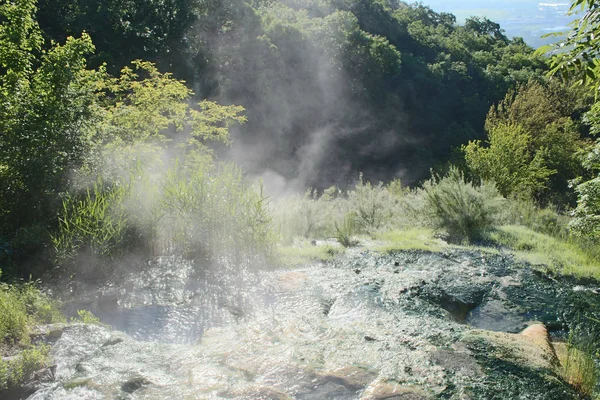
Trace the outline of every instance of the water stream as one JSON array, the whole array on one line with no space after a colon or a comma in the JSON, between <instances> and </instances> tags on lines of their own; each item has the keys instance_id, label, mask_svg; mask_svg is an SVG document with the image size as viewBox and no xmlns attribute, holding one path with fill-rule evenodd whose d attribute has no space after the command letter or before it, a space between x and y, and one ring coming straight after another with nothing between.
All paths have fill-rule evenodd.
<instances>
[{"instance_id":1,"label":"water stream","mask_svg":"<svg viewBox=\"0 0 600 400\"><path fill-rule=\"evenodd\" d=\"M493 342L480 332L496 331L509 341L532 321L541 321L559 337L577 316L600 318L600 296L593 285L567 280L558 281L545 276L507 256L465 251L443 253L405 252L383 255L357 250L334 261L292 269L230 268L198 265L176 258L159 258L117 281L100 288L73 287L67 313L82 308L91 310L107 326L73 325L65 328L52 350L56 366L54 377L41 384L29 399L205 399L222 398L249 399L487 399L491 389L497 398L558 399L578 398L576 393L549 369L496 354L499 341Z\"/></svg>"}]
</instances>

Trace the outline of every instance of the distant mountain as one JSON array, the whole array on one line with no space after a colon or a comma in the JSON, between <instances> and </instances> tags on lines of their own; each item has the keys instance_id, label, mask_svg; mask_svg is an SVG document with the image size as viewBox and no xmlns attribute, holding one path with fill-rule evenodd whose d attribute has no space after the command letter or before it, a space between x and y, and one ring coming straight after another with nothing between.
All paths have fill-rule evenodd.
<instances>
[{"instance_id":1,"label":"distant mountain","mask_svg":"<svg viewBox=\"0 0 600 400\"><path fill-rule=\"evenodd\" d=\"M535 48L557 40L554 38L540 38L545 34L564 31L568 29L568 25L575 17L566 15L570 5L570 1L560 0L424 0L423 4L428 6L437 12L449 12L455 15L460 23L470 16L484 16L500 24L509 37L522 36L526 42Z\"/></svg>"}]
</instances>

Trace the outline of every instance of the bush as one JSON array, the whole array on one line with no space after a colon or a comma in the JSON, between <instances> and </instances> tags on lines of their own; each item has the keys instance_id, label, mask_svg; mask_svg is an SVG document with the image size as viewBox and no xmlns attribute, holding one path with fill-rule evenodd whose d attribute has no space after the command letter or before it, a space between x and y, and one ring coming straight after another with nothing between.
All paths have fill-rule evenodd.
<instances>
[{"instance_id":1,"label":"bush","mask_svg":"<svg viewBox=\"0 0 600 400\"><path fill-rule=\"evenodd\" d=\"M378 185L372 185L368 182L363 182L362 174L359 174L359 181L353 189L348 192L348 200L350 208L355 214L355 220L358 231L369 233L381 229L390 222L394 213L394 194L399 192L398 186L398 181L394 181L390 190L380 182Z\"/></svg>"},{"instance_id":2,"label":"bush","mask_svg":"<svg viewBox=\"0 0 600 400\"><path fill-rule=\"evenodd\" d=\"M33 372L39 369L46 361L49 347L44 345L30 346L30 330L33 325L57 322L61 322L65 320L58 310L57 304L37 288L35 282L18 285L0 284L0 391L13 386L17 386L28 380ZM9 361L2 360L2 356L13 353L22 348L17 356Z\"/></svg>"},{"instance_id":3,"label":"bush","mask_svg":"<svg viewBox=\"0 0 600 400\"><path fill-rule=\"evenodd\" d=\"M76 257L77 253L83 248L89 249L91 254L103 257L112 257L122 253L126 236L127 222L128 222L123 205L125 198L131 194L129 188L119 185L107 185L100 179L87 189L84 194L79 196L70 194L65 198L59 219L59 227L57 235L52 236L52 240L56 254L57 263L61 263Z\"/></svg>"},{"instance_id":4,"label":"bush","mask_svg":"<svg viewBox=\"0 0 600 400\"><path fill-rule=\"evenodd\" d=\"M388 186L381 183L374 185L368 182L364 182L361 174L355 187L344 193L336 187L331 187L323 191L320 197L315 189L310 189L302 196L290 196L278 200L274 208L275 224L281 239L289 243L296 237L313 238L334 238L343 239L350 226L348 216L352 215L351 234L366 234L373 235L377 232L391 227L398 224L400 218L405 212L401 199L408 193L402 186L399 180L394 180Z\"/></svg>"},{"instance_id":5,"label":"bush","mask_svg":"<svg viewBox=\"0 0 600 400\"><path fill-rule=\"evenodd\" d=\"M0 391L13 387L17 387L28 381L34 372L40 369L48 361L48 354L50 347L46 345L33 346L24 350L17 356L9 361L5 361L0 358Z\"/></svg>"},{"instance_id":6,"label":"bush","mask_svg":"<svg viewBox=\"0 0 600 400\"><path fill-rule=\"evenodd\" d=\"M506 201L499 218L500 222L507 225L521 225L529 228L537 232L563 239L568 238L568 226L569 218L561 214L550 206L546 208L541 209L530 199L511 199Z\"/></svg>"},{"instance_id":7,"label":"bush","mask_svg":"<svg viewBox=\"0 0 600 400\"><path fill-rule=\"evenodd\" d=\"M462 173L457 168L452 167L446 176L442 177L435 175L422 186L425 196L425 207L424 211L435 229L446 233L450 242L458 243L467 242L474 242L482 239L485 233L493 227L495 223L494 217L497 211L497 202L501 197L494 187L486 184L475 186L470 182L466 181Z\"/></svg>"},{"instance_id":8,"label":"bush","mask_svg":"<svg viewBox=\"0 0 600 400\"><path fill-rule=\"evenodd\" d=\"M58 304L40 291L36 286L35 282L18 285L11 285L4 283L0 283L0 338L2 342L8 345L25 344L29 343L29 327L35 324L42 324L65 321L58 309Z\"/></svg>"},{"instance_id":9,"label":"bush","mask_svg":"<svg viewBox=\"0 0 600 400\"><path fill-rule=\"evenodd\" d=\"M106 261L122 256L125 251L142 251L154 256L161 254L182 254L190 257L214 260L233 257L237 261L256 256L267 256L270 252L272 241L271 219L261 187L257 189L250 186L239 168L229 164L216 167L210 163L188 163L176 160L166 172L140 170L126 180L117 181L109 185L99 180L81 196L71 195L66 197L59 220L59 231L53 238L58 264L72 263L81 253L101 261L98 265L106 265Z\"/></svg>"},{"instance_id":10,"label":"bush","mask_svg":"<svg viewBox=\"0 0 600 400\"><path fill-rule=\"evenodd\" d=\"M346 247L350 247L356 244L356 241L352 238L355 233L356 221L357 217L355 212L351 212L344 216L343 221L339 224L336 222L334 222L335 230L335 238L342 246Z\"/></svg>"}]
</instances>

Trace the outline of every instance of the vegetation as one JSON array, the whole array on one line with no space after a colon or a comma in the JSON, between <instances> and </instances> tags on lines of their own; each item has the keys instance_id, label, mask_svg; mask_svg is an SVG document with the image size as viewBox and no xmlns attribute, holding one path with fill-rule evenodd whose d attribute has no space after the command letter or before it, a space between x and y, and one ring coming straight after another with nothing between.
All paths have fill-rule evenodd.
<instances>
[{"instance_id":1,"label":"vegetation","mask_svg":"<svg viewBox=\"0 0 600 400\"><path fill-rule=\"evenodd\" d=\"M561 364L561 368L560 373L567 381L581 393L586 396L593 399L598 398L597 386L600 371L595 362L594 357L597 356L597 350L596 341L593 334L584 332L578 326L572 326L564 347L558 354Z\"/></svg>"},{"instance_id":2,"label":"vegetation","mask_svg":"<svg viewBox=\"0 0 600 400\"><path fill-rule=\"evenodd\" d=\"M563 274L600 278L600 140L599 67L600 7L595 0L574 0L573 10L581 6L585 13L551 57L544 56L553 46L535 52L519 38L509 39L498 24L483 18L470 18L460 26L452 14L438 13L422 5L383 0L233 0L228 2L135 0L129 2L20 0L0 3L0 266L8 275L0 289L0 334L7 349L21 349L20 361L0 364L0 388L23 380L44 360L46 349L29 347L30 326L58 319L54 305L32 285L13 284L16 278L47 273L107 279L124 257L148 258L175 254L226 269L271 260L276 247L287 261L328 260L362 242L383 250L416 248L437 251L458 245L478 246L489 251L511 250L520 257ZM267 171L305 194L266 198L261 184L249 178ZM585 392L585 378L572 380ZM96 318L83 312L80 318L93 323ZM226 159L235 158L244 170Z\"/></svg>"},{"instance_id":3,"label":"vegetation","mask_svg":"<svg viewBox=\"0 0 600 400\"><path fill-rule=\"evenodd\" d=\"M496 203L500 197L495 188L485 184L476 189L471 182L466 181L461 172L455 168L451 168L447 176L441 177L435 176L423 185L424 195L426 202L425 210L435 229L444 231L449 241L455 243L480 241L493 226Z\"/></svg>"},{"instance_id":4,"label":"vegetation","mask_svg":"<svg viewBox=\"0 0 600 400\"><path fill-rule=\"evenodd\" d=\"M33 372L41 368L47 360L48 346L42 345L32 345L30 335L34 327L39 324L45 324L65 321L58 309L57 304L47 296L40 292L35 283L27 283L15 285L0 284L0 391L20 384L27 381ZM5 356L13 356L6 361Z\"/></svg>"}]
</instances>

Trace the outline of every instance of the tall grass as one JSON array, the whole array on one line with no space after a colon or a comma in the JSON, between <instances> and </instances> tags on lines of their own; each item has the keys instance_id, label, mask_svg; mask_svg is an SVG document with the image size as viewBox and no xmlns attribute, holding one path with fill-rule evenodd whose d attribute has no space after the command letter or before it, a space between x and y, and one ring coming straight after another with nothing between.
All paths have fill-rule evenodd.
<instances>
[{"instance_id":1,"label":"tall grass","mask_svg":"<svg viewBox=\"0 0 600 400\"><path fill-rule=\"evenodd\" d=\"M52 241L56 252L57 262L61 263L76 256L77 252L86 247L92 254L104 257L112 257L122 254L128 226L128 217L124 208L125 198L131 194L129 187L116 184L108 185L99 179L80 196L68 194L64 201L59 220L58 234L52 236Z\"/></svg>"},{"instance_id":2,"label":"tall grass","mask_svg":"<svg viewBox=\"0 0 600 400\"><path fill-rule=\"evenodd\" d=\"M592 398L596 399L600 397L600 393L598 390L600 375L600 371L596 362L598 348L597 336L589 333L585 333L580 329L571 329L566 344L566 351L562 357L560 371L565 380L577 390L588 398Z\"/></svg>"},{"instance_id":3,"label":"tall grass","mask_svg":"<svg viewBox=\"0 0 600 400\"><path fill-rule=\"evenodd\" d=\"M74 261L82 254L105 260L117 259L127 252L141 251L148 256L179 254L194 258L206 259L231 258L237 262L250 257L269 255L273 237L267 199L263 196L261 187L252 187L246 180L240 169L231 164L215 166L209 163L186 163L185 159L174 163L162 174L139 170L128 178L107 184L100 180L81 194L71 194L66 197L59 220L59 231L52 237L59 264L67 264Z\"/></svg>"}]
</instances>

